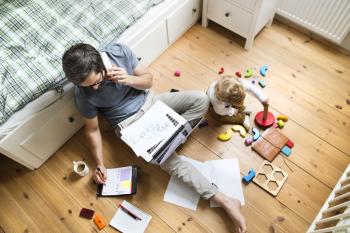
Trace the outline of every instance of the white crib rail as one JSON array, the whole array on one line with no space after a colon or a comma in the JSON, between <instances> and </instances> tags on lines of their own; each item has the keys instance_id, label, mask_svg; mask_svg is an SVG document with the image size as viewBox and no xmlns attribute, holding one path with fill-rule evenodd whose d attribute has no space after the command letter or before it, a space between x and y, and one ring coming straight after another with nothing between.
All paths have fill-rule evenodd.
<instances>
[{"instance_id":1,"label":"white crib rail","mask_svg":"<svg viewBox=\"0 0 350 233\"><path fill-rule=\"evenodd\" d=\"M341 177L330 195L318 214L308 230L307 233L350 233L350 163ZM343 210L343 212L339 213L340 210ZM332 223L334 225L326 225ZM330 215L326 217L325 215Z\"/></svg>"}]
</instances>

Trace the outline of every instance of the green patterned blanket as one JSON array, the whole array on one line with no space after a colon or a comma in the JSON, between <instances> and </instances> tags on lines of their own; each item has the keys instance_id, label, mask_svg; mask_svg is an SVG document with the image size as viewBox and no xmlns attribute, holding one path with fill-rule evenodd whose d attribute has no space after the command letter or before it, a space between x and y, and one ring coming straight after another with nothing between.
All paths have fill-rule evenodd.
<instances>
[{"instance_id":1,"label":"green patterned blanket","mask_svg":"<svg viewBox=\"0 0 350 233\"><path fill-rule=\"evenodd\" d=\"M164 0L112 0L108 1L100 0L0 0L0 124L4 123L14 112L20 109L26 104L39 96L47 90L60 87L64 78L61 63L61 58L64 52L69 46L79 42L89 43L98 48L113 42L124 31L152 7Z\"/></svg>"}]
</instances>

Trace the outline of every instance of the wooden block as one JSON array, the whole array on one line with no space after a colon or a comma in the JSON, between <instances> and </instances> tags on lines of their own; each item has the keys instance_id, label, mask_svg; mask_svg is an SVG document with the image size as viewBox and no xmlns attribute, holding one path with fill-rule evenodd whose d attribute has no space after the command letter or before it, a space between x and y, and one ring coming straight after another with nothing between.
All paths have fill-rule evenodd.
<instances>
[{"instance_id":1,"label":"wooden block","mask_svg":"<svg viewBox=\"0 0 350 233\"><path fill-rule=\"evenodd\" d=\"M245 139L245 145L248 146L252 144L253 140L253 139L249 137Z\"/></svg>"},{"instance_id":2,"label":"wooden block","mask_svg":"<svg viewBox=\"0 0 350 233\"><path fill-rule=\"evenodd\" d=\"M277 120L281 120L285 122L289 121L288 120L288 117L284 115L279 115L278 117L277 115Z\"/></svg>"},{"instance_id":3,"label":"wooden block","mask_svg":"<svg viewBox=\"0 0 350 233\"><path fill-rule=\"evenodd\" d=\"M268 67L269 66L265 65L261 67L260 70L260 74L264 77L265 77L268 69Z\"/></svg>"},{"instance_id":4,"label":"wooden block","mask_svg":"<svg viewBox=\"0 0 350 233\"><path fill-rule=\"evenodd\" d=\"M252 168L248 173L248 175L244 176L243 175L242 181L247 184L248 183L252 181L256 174L254 170Z\"/></svg>"},{"instance_id":5,"label":"wooden block","mask_svg":"<svg viewBox=\"0 0 350 233\"><path fill-rule=\"evenodd\" d=\"M291 150L288 146L284 146L281 150L282 153L289 157L291 154Z\"/></svg>"},{"instance_id":6,"label":"wooden block","mask_svg":"<svg viewBox=\"0 0 350 233\"><path fill-rule=\"evenodd\" d=\"M260 137L260 133L258 129L257 128L253 128L252 130L253 136L253 141L255 141Z\"/></svg>"},{"instance_id":7,"label":"wooden block","mask_svg":"<svg viewBox=\"0 0 350 233\"><path fill-rule=\"evenodd\" d=\"M243 126L239 125L234 125L233 124L232 129L234 132L238 132L241 134L239 135L243 137L244 138L245 137L247 132L246 131L246 130Z\"/></svg>"},{"instance_id":8,"label":"wooden block","mask_svg":"<svg viewBox=\"0 0 350 233\"><path fill-rule=\"evenodd\" d=\"M180 70L176 70L174 73L175 76L180 77L181 75L181 71Z\"/></svg>"},{"instance_id":9,"label":"wooden block","mask_svg":"<svg viewBox=\"0 0 350 233\"><path fill-rule=\"evenodd\" d=\"M261 80L257 83L263 88L267 87L266 86L266 84L265 80Z\"/></svg>"},{"instance_id":10,"label":"wooden block","mask_svg":"<svg viewBox=\"0 0 350 233\"><path fill-rule=\"evenodd\" d=\"M253 181L255 183L263 189L268 192L274 196L278 196L277 195L281 189L285 182L288 177L288 174L284 171L271 163L265 160L261 165L259 168Z\"/></svg>"},{"instance_id":11,"label":"wooden block","mask_svg":"<svg viewBox=\"0 0 350 233\"><path fill-rule=\"evenodd\" d=\"M80 213L79 216L87 219L92 219L93 216L95 211L90 209L84 208L82 208Z\"/></svg>"},{"instance_id":12,"label":"wooden block","mask_svg":"<svg viewBox=\"0 0 350 233\"><path fill-rule=\"evenodd\" d=\"M268 141L274 146L280 149L287 143L289 139L281 132L281 130L274 128L270 128L266 130L265 131L262 135L262 137Z\"/></svg>"},{"instance_id":13,"label":"wooden block","mask_svg":"<svg viewBox=\"0 0 350 233\"><path fill-rule=\"evenodd\" d=\"M283 128L284 124L284 121L280 120L279 121L278 119L277 124L279 128Z\"/></svg>"},{"instance_id":14,"label":"wooden block","mask_svg":"<svg viewBox=\"0 0 350 233\"><path fill-rule=\"evenodd\" d=\"M293 148L294 146L294 142L289 139L287 143L286 144L289 148Z\"/></svg>"},{"instance_id":15,"label":"wooden block","mask_svg":"<svg viewBox=\"0 0 350 233\"><path fill-rule=\"evenodd\" d=\"M252 149L265 159L271 162L273 161L275 157L279 154L280 150L280 149L274 146L269 142L262 137L261 137L253 144Z\"/></svg>"},{"instance_id":16,"label":"wooden block","mask_svg":"<svg viewBox=\"0 0 350 233\"><path fill-rule=\"evenodd\" d=\"M250 68L248 68L245 73L245 78L248 78L252 76L253 74L253 70Z\"/></svg>"},{"instance_id":17,"label":"wooden block","mask_svg":"<svg viewBox=\"0 0 350 233\"><path fill-rule=\"evenodd\" d=\"M228 141L230 138L231 140L232 134L233 133L231 129L228 129L226 133L219 134L217 137L219 140L224 141Z\"/></svg>"},{"instance_id":18,"label":"wooden block","mask_svg":"<svg viewBox=\"0 0 350 233\"><path fill-rule=\"evenodd\" d=\"M94 221L96 225L99 229L100 230L101 230L106 226L105 222L101 216L97 214L96 214L93 220L94 220Z\"/></svg>"}]
</instances>

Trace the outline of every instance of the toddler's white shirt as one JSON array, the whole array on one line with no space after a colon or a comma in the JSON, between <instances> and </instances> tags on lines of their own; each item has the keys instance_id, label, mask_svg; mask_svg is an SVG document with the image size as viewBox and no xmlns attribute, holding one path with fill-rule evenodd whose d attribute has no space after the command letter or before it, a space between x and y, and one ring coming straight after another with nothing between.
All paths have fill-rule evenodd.
<instances>
[{"instance_id":1,"label":"toddler's white shirt","mask_svg":"<svg viewBox=\"0 0 350 233\"><path fill-rule=\"evenodd\" d=\"M238 113L238 109L234 108L229 104L222 101L218 100L215 94L215 89L217 82L218 81L214 81L209 87L207 93L208 96L213 107L215 112L219 115L226 116L226 115L231 116L235 115ZM269 99L268 98L263 92L250 82L245 80L239 79L239 81L245 90L246 92L250 92L251 93L261 102L267 101Z\"/></svg>"}]
</instances>

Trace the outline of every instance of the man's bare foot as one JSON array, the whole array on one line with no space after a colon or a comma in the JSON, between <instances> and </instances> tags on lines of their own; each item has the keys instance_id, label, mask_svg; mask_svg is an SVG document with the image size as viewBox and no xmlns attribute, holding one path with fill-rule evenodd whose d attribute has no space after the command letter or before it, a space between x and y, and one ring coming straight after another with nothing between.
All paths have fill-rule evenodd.
<instances>
[{"instance_id":1,"label":"man's bare foot","mask_svg":"<svg viewBox=\"0 0 350 233\"><path fill-rule=\"evenodd\" d=\"M241 204L239 200L234 198L229 197L222 193L219 192L213 196L212 199L224 209L236 226L239 233L246 233L247 230L245 220L240 210L241 208Z\"/></svg>"}]
</instances>

